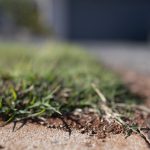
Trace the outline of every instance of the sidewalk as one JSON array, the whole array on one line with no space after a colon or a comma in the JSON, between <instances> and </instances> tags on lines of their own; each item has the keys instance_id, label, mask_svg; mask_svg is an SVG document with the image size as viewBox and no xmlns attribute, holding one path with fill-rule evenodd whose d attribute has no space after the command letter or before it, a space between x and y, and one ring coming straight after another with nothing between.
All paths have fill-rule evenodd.
<instances>
[{"instance_id":1,"label":"sidewalk","mask_svg":"<svg viewBox=\"0 0 150 150\"><path fill-rule=\"evenodd\" d=\"M114 43L116 44L108 43L86 43L88 44L83 44L89 51L90 53L94 54L97 58L97 59L102 61L105 64L111 67L116 68L122 68L129 69L129 70L144 74L149 74L150 72L150 45L134 43L133 44L129 43Z\"/></svg>"},{"instance_id":2,"label":"sidewalk","mask_svg":"<svg viewBox=\"0 0 150 150\"><path fill-rule=\"evenodd\" d=\"M46 149L53 150L147 150L149 149L147 145L144 140L140 136L136 135L132 135L126 139L124 135L120 134L111 136L112 137L108 137L105 139L98 139L85 134L82 134L77 131L72 131L71 137L67 132L60 130L54 129L50 129L43 126L32 124L28 124L24 126L19 130L12 132L13 124L4 127L0 129L0 149L9 150L35 150L33 149L40 150L48 150Z\"/></svg>"}]
</instances>

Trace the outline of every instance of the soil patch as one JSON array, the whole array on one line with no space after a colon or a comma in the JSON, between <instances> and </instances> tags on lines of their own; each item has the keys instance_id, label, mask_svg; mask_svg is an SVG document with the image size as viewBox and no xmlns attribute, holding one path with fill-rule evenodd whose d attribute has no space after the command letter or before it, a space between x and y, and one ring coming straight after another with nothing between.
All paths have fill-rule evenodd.
<instances>
[{"instance_id":1,"label":"soil patch","mask_svg":"<svg viewBox=\"0 0 150 150\"><path fill-rule=\"evenodd\" d=\"M99 116L93 109L88 109L86 108L82 110L81 109L77 109L72 113L63 117L53 116L46 121L41 121L40 124L44 125L49 128L54 129L60 129L64 131L65 131L71 135L73 130L77 130L78 132L82 134L86 134L91 137L95 137L98 139L104 139L107 137L111 137L112 135L123 134L125 138L126 137L132 133L131 129L129 128L127 128L113 119L111 120L110 118L109 120L105 119L104 118ZM150 115L145 114L140 111L136 110L133 116L129 119L128 117L124 119L126 123L129 127L133 127L133 129L137 127L138 127L143 130L140 130L140 131L144 136L145 142L146 140L149 144L150 142ZM31 122L34 123L36 122Z\"/></svg>"},{"instance_id":2,"label":"soil patch","mask_svg":"<svg viewBox=\"0 0 150 150\"><path fill-rule=\"evenodd\" d=\"M124 132L124 128L120 125L117 122L113 121L110 122L100 117L99 116L97 113L91 111L94 111L91 109L82 109L84 110L77 109L71 114L62 118L55 117L51 117L48 121L48 127L51 128L56 128L63 129L66 131L70 132L71 135L71 131L74 129L78 130L80 133L84 134L86 133L91 136L95 136L101 139L105 138L111 134L119 134Z\"/></svg>"}]
</instances>

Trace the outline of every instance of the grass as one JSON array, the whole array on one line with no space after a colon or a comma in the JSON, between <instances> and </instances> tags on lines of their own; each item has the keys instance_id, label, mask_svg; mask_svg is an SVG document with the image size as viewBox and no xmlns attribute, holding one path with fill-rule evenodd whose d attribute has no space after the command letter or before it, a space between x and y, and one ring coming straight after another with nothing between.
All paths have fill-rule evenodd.
<instances>
[{"instance_id":1,"label":"grass","mask_svg":"<svg viewBox=\"0 0 150 150\"><path fill-rule=\"evenodd\" d=\"M65 44L57 45L59 44L46 44L40 47L32 45L28 45L11 43L1 43L0 46L0 115L6 123L13 121L17 121L29 119L35 119L46 118L50 117L55 114L64 115L73 111L74 109L87 107L94 108L101 116L105 113L103 109L99 103L100 99L103 99L102 96L106 97L108 106L114 111L116 111L116 106L121 103L128 104L133 104L137 103L138 98L129 92L129 90L124 86L119 77L114 74L103 66L93 58L80 48L76 46L72 46ZM127 110L128 114L130 114L131 110Z\"/></svg>"}]
</instances>

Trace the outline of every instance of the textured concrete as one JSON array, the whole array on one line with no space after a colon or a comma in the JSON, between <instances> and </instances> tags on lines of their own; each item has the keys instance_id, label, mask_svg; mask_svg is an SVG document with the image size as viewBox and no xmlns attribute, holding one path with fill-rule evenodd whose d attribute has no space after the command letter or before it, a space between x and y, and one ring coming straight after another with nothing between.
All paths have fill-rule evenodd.
<instances>
[{"instance_id":1,"label":"textured concrete","mask_svg":"<svg viewBox=\"0 0 150 150\"><path fill-rule=\"evenodd\" d=\"M112 136L107 138L103 140L88 136L89 135L79 133L78 131L73 130L71 136L66 132L61 130L51 129L41 126L32 124L28 124L24 126L20 129L13 132L12 130L13 124L10 124L10 125L0 128L0 149L9 150L34 150L32 149L41 150L48 150L46 149L53 150L147 150L149 149L147 145L143 139L139 136L137 135L133 135L125 139L125 136L121 134Z\"/></svg>"}]
</instances>

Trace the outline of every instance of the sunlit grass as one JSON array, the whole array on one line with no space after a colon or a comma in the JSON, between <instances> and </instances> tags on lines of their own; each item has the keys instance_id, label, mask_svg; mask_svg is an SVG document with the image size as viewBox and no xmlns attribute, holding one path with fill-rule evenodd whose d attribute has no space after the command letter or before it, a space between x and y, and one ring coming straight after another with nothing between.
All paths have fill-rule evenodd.
<instances>
[{"instance_id":1,"label":"sunlit grass","mask_svg":"<svg viewBox=\"0 0 150 150\"><path fill-rule=\"evenodd\" d=\"M113 107L117 103L135 103L137 100L137 98L131 94L128 90L122 83L119 78L110 71L106 69L98 62L90 56L84 51L80 48L76 46L72 46L65 44L57 45L59 44L46 44L39 48L33 45L17 44L12 43L4 44L0 43L0 115L6 122L23 120L24 119L39 119L41 116L46 118L56 114L60 115L72 112L76 108L92 107L101 113L98 103L100 98L94 90L91 84L94 84L106 97L110 106Z\"/></svg>"}]
</instances>

